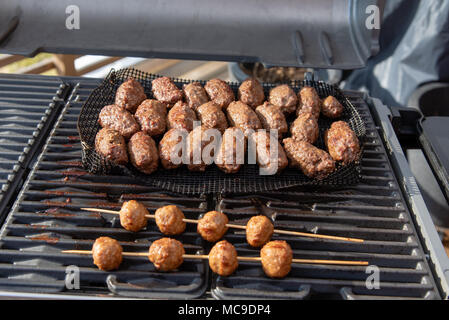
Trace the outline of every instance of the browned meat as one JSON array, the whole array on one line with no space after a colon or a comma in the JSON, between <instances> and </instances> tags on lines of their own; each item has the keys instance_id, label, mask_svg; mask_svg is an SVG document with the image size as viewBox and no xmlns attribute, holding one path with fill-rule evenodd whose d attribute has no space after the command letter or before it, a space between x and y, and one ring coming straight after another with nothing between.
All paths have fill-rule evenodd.
<instances>
[{"instance_id":1,"label":"browned meat","mask_svg":"<svg viewBox=\"0 0 449 320\"><path fill-rule=\"evenodd\" d=\"M208 102L209 100L206 90L203 87L199 82L191 82L193 83L185 84L183 87L184 94L186 98L186 102L188 103L189 107L195 110L200 106Z\"/></svg>"},{"instance_id":2,"label":"browned meat","mask_svg":"<svg viewBox=\"0 0 449 320\"><path fill-rule=\"evenodd\" d=\"M104 107L103 107L99 115L99 123L104 129L104 127L112 129L118 131L121 135L127 139L129 139L132 135L140 130L139 126L131 113L124 109L116 105L109 105Z\"/></svg>"},{"instance_id":3,"label":"browned meat","mask_svg":"<svg viewBox=\"0 0 449 320\"><path fill-rule=\"evenodd\" d=\"M159 144L159 155L161 162L162 166L166 169L174 169L178 168L182 166L182 154L185 149L185 141L187 140L188 132L184 130L175 129L171 129L164 135Z\"/></svg>"},{"instance_id":4,"label":"browned meat","mask_svg":"<svg viewBox=\"0 0 449 320\"><path fill-rule=\"evenodd\" d=\"M212 271L217 274L221 276L228 276L235 272L238 267L238 261L237 252L234 246L230 243L224 240L215 244L211 250L209 254L209 265Z\"/></svg>"},{"instance_id":5,"label":"browned meat","mask_svg":"<svg viewBox=\"0 0 449 320\"><path fill-rule=\"evenodd\" d=\"M187 138L187 144L186 149L188 165L187 166L190 171L205 171L207 166L213 163L215 155L213 151L218 150L219 144L218 146L219 140L215 141L215 136L208 136L207 132L207 128L201 126L196 128L190 132ZM204 158L208 156L208 159Z\"/></svg>"},{"instance_id":6,"label":"browned meat","mask_svg":"<svg viewBox=\"0 0 449 320\"><path fill-rule=\"evenodd\" d=\"M301 113L291 126L290 129L293 138L298 141L305 141L309 143L314 144L317 140L319 136L319 126L317 121L315 117L310 113Z\"/></svg>"},{"instance_id":7,"label":"browned meat","mask_svg":"<svg viewBox=\"0 0 449 320\"><path fill-rule=\"evenodd\" d=\"M153 242L150 247L149 252L149 259L154 265L157 270L162 271L172 271L178 268L183 262L183 256L185 253L182 243L177 240L168 238L163 238Z\"/></svg>"},{"instance_id":8,"label":"browned meat","mask_svg":"<svg viewBox=\"0 0 449 320\"><path fill-rule=\"evenodd\" d=\"M126 145L125 140L122 135L118 132L114 130L107 128L103 128L97 133L95 141L95 148L96 152L104 157L108 160L114 163L119 165L123 165L128 163L128 155L126 151Z\"/></svg>"},{"instance_id":9,"label":"browned meat","mask_svg":"<svg viewBox=\"0 0 449 320\"><path fill-rule=\"evenodd\" d=\"M306 176L320 180L323 180L335 171L335 162L328 153L304 141L297 141L291 138L288 138L283 141L286 152L292 167L299 168Z\"/></svg>"},{"instance_id":10,"label":"browned meat","mask_svg":"<svg viewBox=\"0 0 449 320\"><path fill-rule=\"evenodd\" d=\"M135 117L140 126L142 131L151 136L156 136L160 135L164 133L166 129L166 124L167 110L166 106L162 103L156 100L152 99L147 99L138 107L136 112Z\"/></svg>"},{"instance_id":11,"label":"browned meat","mask_svg":"<svg viewBox=\"0 0 449 320\"><path fill-rule=\"evenodd\" d=\"M178 101L168 113L167 120L167 129L184 129L189 132L193 130L194 121L197 121L197 117L195 111L191 108L184 102Z\"/></svg>"},{"instance_id":12,"label":"browned meat","mask_svg":"<svg viewBox=\"0 0 449 320\"><path fill-rule=\"evenodd\" d=\"M231 102L235 101L235 97L234 93L229 85L225 82L219 79L213 79L208 81L204 87L211 101L212 101L221 108L226 109Z\"/></svg>"},{"instance_id":13,"label":"browned meat","mask_svg":"<svg viewBox=\"0 0 449 320\"><path fill-rule=\"evenodd\" d=\"M329 118L334 119L340 118L343 114L344 108L336 98L332 96L328 96L323 102L321 111L323 115Z\"/></svg>"},{"instance_id":14,"label":"browned meat","mask_svg":"<svg viewBox=\"0 0 449 320\"><path fill-rule=\"evenodd\" d=\"M216 157L215 160L217 167L226 173L237 173L240 169L244 163L245 159L246 141L243 131L238 128L232 127L227 129L226 130L222 137L221 145Z\"/></svg>"},{"instance_id":15,"label":"browned meat","mask_svg":"<svg viewBox=\"0 0 449 320\"><path fill-rule=\"evenodd\" d=\"M283 148L280 144L278 140L265 131L259 131L251 135L249 138L248 138L251 144L251 148L255 147L257 164L264 169L266 175L272 175L276 174L280 172L288 166L288 160L286 154ZM272 154L270 154L270 147L273 142L275 145L273 148ZM276 153L276 148L277 150L277 156Z\"/></svg>"},{"instance_id":16,"label":"browned meat","mask_svg":"<svg viewBox=\"0 0 449 320\"><path fill-rule=\"evenodd\" d=\"M183 93L169 77L160 77L152 81L152 88L153 96L162 103L166 103L168 107L172 106L178 101L183 100Z\"/></svg>"},{"instance_id":17,"label":"browned meat","mask_svg":"<svg viewBox=\"0 0 449 320\"><path fill-rule=\"evenodd\" d=\"M284 134L288 132L288 127L286 119L283 113L280 108L269 103L266 102L262 105L257 107L256 112L261 122L263 128L269 131L272 130L277 130L280 139Z\"/></svg>"},{"instance_id":18,"label":"browned meat","mask_svg":"<svg viewBox=\"0 0 449 320\"><path fill-rule=\"evenodd\" d=\"M241 84L238 90L238 96L239 100L253 109L262 104L265 98L264 91L262 86L258 80L254 78L248 78Z\"/></svg>"},{"instance_id":19,"label":"browned meat","mask_svg":"<svg viewBox=\"0 0 449 320\"><path fill-rule=\"evenodd\" d=\"M262 129L262 125L257 115L254 110L247 105L240 101L230 103L227 109L227 117L229 121L230 126L235 127L242 129L246 136L251 132L247 130L253 130Z\"/></svg>"},{"instance_id":20,"label":"browned meat","mask_svg":"<svg viewBox=\"0 0 449 320\"><path fill-rule=\"evenodd\" d=\"M251 246L256 247L261 247L270 241L274 231L274 227L272 222L265 216L259 215L261 216L253 216L248 222L246 228L246 237L247 241Z\"/></svg>"},{"instance_id":21,"label":"browned meat","mask_svg":"<svg viewBox=\"0 0 449 320\"><path fill-rule=\"evenodd\" d=\"M274 105L280 108L283 113L288 115L295 112L297 108L297 97L295 93L291 87L287 85L280 85L270 90L269 102Z\"/></svg>"},{"instance_id":22,"label":"browned meat","mask_svg":"<svg viewBox=\"0 0 449 320\"><path fill-rule=\"evenodd\" d=\"M116 93L115 102L116 105L133 113L143 100L147 99L147 97L142 86L139 82L132 78L128 79L128 80L121 84Z\"/></svg>"},{"instance_id":23,"label":"browned meat","mask_svg":"<svg viewBox=\"0 0 449 320\"><path fill-rule=\"evenodd\" d=\"M177 206L173 205L169 205L157 209L155 213L155 217L156 223L159 229L163 234L168 235L177 235L181 234L185 231L186 223L182 220L186 218L183 213Z\"/></svg>"},{"instance_id":24,"label":"browned meat","mask_svg":"<svg viewBox=\"0 0 449 320\"><path fill-rule=\"evenodd\" d=\"M287 276L291 270L291 266L293 258L293 254L291 248L287 242L283 241L273 241L268 243L261 249L260 253L261 257L262 267L266 275L271 278L283 278Z\"/></svg>"},{"instance_id":25,"label":"browned meat","mask_svg":"<svg viewBox=\"0 0 449 320\"><path fill-rule=\"evenodd\" d=\"M314 88L310 87L303 87L298 94L298 104L297 115L304 113L310 113L318 120L321 110L321 106L322 102L318 94Z\"/></svg>"},{"instance_id":26,"label":"browned meat","mask_svg":"<svg viewBox=\"0 0 449 320\"><path fill-rule=\"evenodd\" d=\"M199 221L197 227L197 232L201 235L204 240L211 242L215 242L221 239L227 231L228 227L226 226L229 221L225 214L217 211L212 211L205 214Z\"/></svg>"},{"instance_id":27,"label":"browned meat","mask_svg":"<svg viewBox=\"0 0 449 320\"><path fill-rule=\"evenodd\" d=\"M107 237L101 237L97 238L93 245L92 250L93 262L100 270L107 271L118 269L122 261L122 254L123 250L121 245L114 239Z\"/></svg>"},{"instance_id":28,"label":"browned meat","mask_svg":"<svg viewBox=\"0 0 449 320\"><path fill-rule=\"evenodd\" d=\"M133 200L129 200L131 201L124 202L120 211L120 222L123 228L129 231L133 232L137 232L141 230L147 226L147 217L146 217L149 213L145 206L137 201Z\"/></svg>"},{"instance_id":29,"label":"browned meat","mask_svg":"<svg viewBox=\"0 0 449 320\"><path fill-rule=\"evenodd\" d=\"M332 124L330 129L326 132L325 137L325 142L330 154L335 161L341 161L345 165L349 164L358 160L361 152L360 148L360 144L356 134L355 133L346 122L340 121Z\"/></svg>"},{"instance_id":30,"label":"browned meat","mask_svg":"<svg viewBox=\"0 0 449 320\"><path fill-rule=\"evenodd\" d=\"M155 142L151 137L143 132L138 132L132 136L128 144L128 150L130 157L131 163L140 171L146 174L150 174L157 170L158 166L159 159L158 152Z\"/></svg>"},{"instance_id":31,"label":"browned meat","mask_svg":"<svg viewBox=\"0 0 449 320\"><path fill-rule=\"evenodd\" d=\"M202 125L207 129L217 129L222 133L228 128L228 124L225 115L220 107L213 102L209 102L204 104L197 108L197 113Z\"/></svg>"}]
</instances>

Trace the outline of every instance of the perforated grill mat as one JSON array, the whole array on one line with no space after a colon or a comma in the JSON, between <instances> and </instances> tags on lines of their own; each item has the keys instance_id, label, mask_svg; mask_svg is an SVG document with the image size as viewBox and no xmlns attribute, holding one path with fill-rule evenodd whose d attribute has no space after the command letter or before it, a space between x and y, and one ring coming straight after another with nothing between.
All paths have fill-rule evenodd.
<instances>
[{"instance_id":1,"label":"perforated grill mat","mask_svg":"<svg viewBox=\"0 0 449 320\"><path fill-rule=\"evenodd\" d=\"M214 165L208 167L205 172L190 172L185 166L175 170L165 170L160 167L156 172L150 175L146 175L139 172L130 165L126 166L118 166L105 159L95 151L95 137L100 128L98 121L98 116L102 108L106 105L114 103L116 91L120 85L130 77L140 81L143 86L148 97L152 98L151 81L159 76L142 72L135 69L123 69L116 72L112 71L99 87L94 90L83 106L78 122L78 127L83 148L83 164L91 173L106 174L121 174L130 176L142 183L165 190L186 194L197 194L227 192L249 193L274 190L295 186L307 185L314 186L340 186L356 184L360 179L361 166L359 162L347 166L337 165L337 170L325 180L319 181L307 177L298 170L289 168L277 175L268 176L259 174L259 168L255 165L245 165L237 174L225 174ZM365 125L357 110L338 88L326 84L322 82L305 81L289 83L297 93L305 85L314 87L322 99L332 94L340 101L345 109L342 120L347 121L362 142L365 138ZM325 150L324 139L324 131L330 127L331 121L322 117L319 121L320 129L320 138L316 145ZM191 81L179 79L173 79L178 87L182 89L182 85ZM265 95L268 96L269 91L274 85L264 84ZM231 87L237 96L238 83L230 83ZM205 81L199 81L204 85Z\"/></svg>"}]
</instances>

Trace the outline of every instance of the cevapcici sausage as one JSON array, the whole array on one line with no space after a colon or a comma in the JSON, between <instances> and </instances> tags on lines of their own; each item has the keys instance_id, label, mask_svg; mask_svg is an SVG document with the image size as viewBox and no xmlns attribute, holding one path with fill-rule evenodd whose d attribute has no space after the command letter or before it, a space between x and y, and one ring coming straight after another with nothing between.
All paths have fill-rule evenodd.
<instances>
[{"instance_id":1,"label":"cevapcici sausage","mask_svg":"<svg viewBox=\"0 0 449 320\"><path fill-rule=\"evenodd\" d=\"M203 87L199 82L191 82L193 83L185 84L183 87L184 94L189 107L195 110L200 106L208 102L209 100L207 93Z\"/></svg>"},{"instance_id":2,"label":"cevapcici sausage","mask_svg":"<svg viewBox=\"0 0 449 320\"><path fill-rule=\"evenodd\" d=\"M274 88L270 91L269 100L270 103L280 108L283 113L288 115L295 112L297 108L297 97L295 93L291 87L287 85L281 85Z\"/></svg>"},{"instance_id":3,"label":"cevapcici sausage","mask_svg":"<svg viewBox=\"0 0 449 320\"><path fill-rule=\"evenodd\" d=\"M178 168L182 166L182 154L185 149L185 142L189 133L185 130L171 129L164 135L159 144L159 155L161 162L162 166L166 169L174 169Z\"/></svg>"},{"instance_id":4,"label":"cevapcici sausage","mask_svg":"<svg viewBox=\"0 0 449 320\"><path fill-rule=\"evenodd\" d=\"M329 118L334 119L340 118L343 114L344 108L336 98L332 96L328 96L323 102L321 111L323 115Z\"/></svg>"},{"instance_id":5,"label":"cevapcici sausage","mask_svg":"<svg viewBox=\"0 0 449 320\"><path fill-rule=\"evenodd\" d=\"M197 121L197 117L195 111L187 105L187 103L179 101L169 110L167 118L167 129L183 129L189 132L193 130L194 121Z\"/></svg>"},{"instance_id":6,"label":"cevapcici sausage","mask_svg":"<svg viewBox=\"0 0 449 320\"><path fill-rule=\"evenodd\" d=\"M219 169L226 173L234 173L238 172L244 163L245 157L246 144L246 140L243 132L240 128L232 127L227 129L226 130L222 137L221 145L216 157L215 163Z\"/></svg>"},{"instance_id":7,"label":"cevapcici sausage","mask_svg":"<svg viewBox=\"0 0 449 320\"><path fill-rule=\"evenodd\" d=\"M242 129L246 136L248 134L247 130L255 130L262 129L262 125L257 115L254 110L247 105L240 101L236 101L229 104L229 105L226 111L228 120L229 120L230 126L235 127Z\"/></svg>"},{"instance_id":8,"label":"cevapcici sausage","mask_svg":"<svg viewBox=\"0 0 449 320\"><path fill-rule=\"evenodd\" d=\"M314 88L310 87L303 87L298 94L298 104L297 115L304 113L310 113L318 120L321 110L321 106L322 102L318 94Z\"/></svg>"},{"instance_id":9,"label":"cevapcici sausage","mask_svg":"<svg viewBox=\"0 0 449 320\"><path fill-rule=\"evenodd\" d=\"M345 165L357 161L360 155L360 144L356 134L355 133L346 122L340 121L332 124L330 129L326 132L325 137L325 142L330 154L335 161L341 161Z\"/></svg>"},{"instance_id":10,"label":"cevapcici sausage","mask_svg":"<svg viewBox=\"0 0 449 320\"><path fill-rule=\"evenodd\" d=\"M220 107L213 102L209 102L202 105L197 109L197 113L203 127L207 129L217 129L222 133L228 128L228 124L225 115Z\"/></svg>"},{"instance_id":11,"label":"cevapcici sausage","mask_svg":"<svg viewBox=\"0 0 449 320\"><path fill-rule=\"evenodd\" d=\"M314 144L317 140L319 136L319 126L317 121L315 117L310 113L301 113L291 126L290 130L293 138L298 141L305 141L309 143Z\"/></svg>"},{"instance_id":12,"label":"cevapcici sausage","mask_svg":"<svg viewBox=\"0 0 449 320\"><path fill-rule=\"evenodd\" d=\"M158 151L154 140L150 136L143 132L138 132L132 136L128 144L128 150L130 157L131 163L140 171L146 174L150 174L157 170L158 166L159 158Z\"/></svg>"},{"instance_id":13,"label":"cevapcici sausage","mask_svg":"<svg viewBox=\"0 0 449 320\"><path fill-rule=\"evenodd\" d=\"M207 166L213 163L215 155L214 153L216 145L219 141L215 141L215 135L208 136L207 132L212 132L207 128L203 126L199 126L189 133L187 140L187 147L186 145L188 165L187 166L190 171L205 171ZM209 154L207 154L207 150L210 150ZM208 156L208 159L203 158Z\"/></svg>"},{"instance_id":14,"label":"cevapcici sausage","mask_svg":"<svg viewBox=\"0 0 449 320\"><path fill-rule=\"evenodd\" d=\"M126 81L120 85L120 86L117 90L115 98L115 103L116 105L133 113L143 100L145 100L147 97L142 86L139 82L132 78L131 78Z\"/></svg>"},{"instance_id":15,"label":"cevapcici sausage","mask_svg":"<svg viewBox=\"0 0 449 320\"><path fill-rule=\"evenodd\" d=\"M175 84L169 77L160 77L152 81L152 88L153 96L158 100L163 103L167 104L167 108L173 105L178 101L183 99L183 93Z\"/></svg>"},{"instance_id":16,"label":"cevapcici sausage","mask_svg":"<svg viewBox=\"0 0 449 320\"><path fill-rule=\"evenodd\" d=\"M248 138L251 143L251 148L256 148L256 160L259 166L264 169L267 175L272 175L276 174L280 172L288 166L288 160L286 154L283 148L280 144L278 140L265 131L257 131L249 136ZM270 151L272 147L274 151Z\"/></svg>"},{"instance_id":17,"label":"cevapcici sausage","mask_svg":"<svg viewBox=\"0 0 449 320\"><path fill-rule=\"evenodd\" d=\"M235 96L233 91L227 83L219 79L213 79L208 81L204 87L211 101L212 101L221 108L226 109L231 102L235 100Z\"/></svg>"},{"instance_id":18,"label":"cevapcici sausage","mask_svg":"<svg viewBox=\"0 0 449 320\"><path fill-rule=\"evenodd\" d=\"M238 96L239 100L253 109L262 104L265 98L264 91L262 86L258 80L254 78L248 78L241 84L238 90Z\"/></svg>"},{"instance_id":19,"label":"cevapcici sausage","mask_svg":"<svg viewBox=\"0 0 449 320\"><path fill-rule=\"evenodd\" d=\"M269 131L272 130L278 130L278 137L281 138L284 134L288 132L288 127L286 119L283 112L282 112L280 107L275 106L267 102L264 103L264 104L256 108L256 112L261 122L263 128Z\"/></svg>"},{"instance_id":20,"label":"cevapcici sausage","mask_svg":"<svg viewBox=\"0 0 449 320\"><path fill-rule=\"evenodd\" d=\"M108 160L116 164L123 165L128 163L128 155L126 151L126 145L124 137L117 131L107 128L103 128L97 133L95 141L95 149L97 152Z\"/></svg>"},{"instance_id":21,"label":"cevapcici sausage","mask_svg":"<svg viewBox=\"0 0 449 320\"><path fill-rule=\"evenodd\" d=\"M128 140L132 135L140 130L140 128L132 114L125 109L120 107L116 105L109 105L104 107L103 107L99 115L99 124L103 127L109 128L117 131L123 136Z\"/></svg>"},{"instance_id":22,"label":"cevapcici sausage","mask_svg":"<svg viewBox=\"0 0 449 320\"><path fill-rule=\"evenodd\" d=\"M156 136L160 135L164 133L166 129L166 124L167 110L166 106L162 103L156 100L152 99L147 99L138 107L136 112L135 117L140 126L142 131L151 136Z\"/></svg>"}]
</instances>

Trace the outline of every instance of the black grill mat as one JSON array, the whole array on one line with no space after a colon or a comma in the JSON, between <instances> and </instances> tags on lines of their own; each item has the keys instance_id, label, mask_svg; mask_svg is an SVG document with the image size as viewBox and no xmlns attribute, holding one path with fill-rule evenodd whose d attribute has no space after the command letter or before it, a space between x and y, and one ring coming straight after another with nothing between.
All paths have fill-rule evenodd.
<instances>
[{"instance_id":1,"label":"black grill mat","mask_svg":"<svg viewBox=\"0 0 449 320\"><path fill-rule=\"evenodd\" d=\"M78 127L83 148L83 165L92 173L104 174L115 173L131 176L145 184L166 190L186 194L193 194L227 192L241 192L250 193L262 191L276 190L299 185L332 186L353 185L360 181L360 162L344 166L337 164L337 170L325 180L320 181L306 177L303 173L296 169L288 168L278 175L270 176L259 175L259 168L255 165L246 165L236 174L225 174L214 165L208 167L205 172L191 172L184 166L175 170L166 170L160 167L156 172L150 175L146 175L139 172L130 165L120 166L114 164L95 152L95 137L100 128L98 121L99 114L104 105L114 104L116 89L131 76L142 84L148 97L152 97L151 86L151 81L160 76L133 69L123 69L118 71L112 70L108 76L99 87L94 90L83 106L78 122ZM305 85L314 87L322 98L332 95L338 99L345 108L342 120L347 121L362 142L366 131L365 125L357 110L337 87L325 84L324 82L306 81L289 83L297 93ZM319 122L320 130L320 138L316 145L325 150L324 133L333 122L321 116ZM192 81L179 79L173 79L178 87ZM263 84L265 95L268 96L269 90L275 86L271 84ZM238 83L229 83L237 97ZM204 85L206 81L198 81Z\"/></svg>"}]
</instances>

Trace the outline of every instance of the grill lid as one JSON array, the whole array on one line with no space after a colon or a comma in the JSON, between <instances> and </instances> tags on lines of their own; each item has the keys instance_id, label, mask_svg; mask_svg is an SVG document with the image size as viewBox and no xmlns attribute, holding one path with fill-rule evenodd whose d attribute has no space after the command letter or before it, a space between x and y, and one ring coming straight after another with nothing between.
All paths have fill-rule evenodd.
<instances>
[{"instance_id":1,"label":"grill lid","mask_svg":"<svg viewBox=\"0 0 449 320\"><path fill-rule=\"evenodd\" d=\"M168 2L136 0L129 1L111 0L106 7L102 2L86 0L45 1L36 6L34 2L14 0L3 3L0 15L0 53L31 55L41 51L56 53L89 54L234 61L245 62L262 62L268 65L342 69L362 68L369 57L377 53L379 30L367 28L373 21L372 5L378 6L380 19L384 0L330 0L324 1L306 0L300 1L282 0L278 1L236 0L223 1L177 0Z\"/></svg>"}]
</instances>

